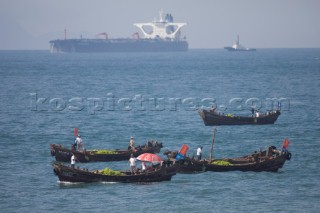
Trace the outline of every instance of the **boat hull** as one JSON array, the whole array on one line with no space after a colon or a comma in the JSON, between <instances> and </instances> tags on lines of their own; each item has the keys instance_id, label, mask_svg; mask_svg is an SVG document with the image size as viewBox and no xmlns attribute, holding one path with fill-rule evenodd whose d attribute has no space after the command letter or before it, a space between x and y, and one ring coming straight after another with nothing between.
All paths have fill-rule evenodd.
<instances>
[{"instance_id":1,"label":"boat hull","mask_svg":"<svg viewBox=\"0 0 320 213\"><path fill-rule=\"evenodd\" d=\"M205 172L206 170L205 165L207 164L203 161L200 161L188 159L187 160L179 161L175 164L177 167L177 172L180 173L194 173Z\"/></svg>"},{"instance_id":2,"label":"boat hull","mask_svg":"<svg viewBox=\"0 0 320 213\"><path fill-rule=\"evenodd\" d=\"M245 172L249 171L254 172L277 172L283 166L286 161L291 159L291 152L284 152L276 151L277 154L273 153L273 151L269 151L269 155L266 150L262 152L255 152L254 154L241 157L237 158L217 159L211 162L206 160L197 160L186 157L185 159L176 161L173 159L169 159L170 161L174 161L174 163L177 167L177 171L180 173L205 172L204 171L220 172L237 171L241 171ZM221 161L228 163L223 165L219 164L213 164L212 162L217 162Z\"/></svg>"},{"instance_id":3,"label":"boat hull","mask_svg":"<svg viewBox=\"0 0 320 213\"><path fill-rule=\"evenodd\" d=\"M98 173L89 171L84 169L74 168L61 164L54 163L53 168L54 174L58 176L60 182L64 182L83 183L106 182L113 182L130 183L149 182L153 182L170 181L172 177L176 174L176 167L169 167L161 168L158 170L151 172L130 175L129 172L125 173L116 176L100 174Z\"/></svg>"},{"instance_id":4,"label":"boat hull","mask_svg":"<svg viewBox=\"0 0 320 213\"><path fill-rule=\"evenodd\" d=\"M252 48L238 49L231 47L225 47L223 48L229 51L233 51L238 52L236 51L241 52L252 51L256 51L256 49Z\"/></svg>"},{"instance_id":5,"label":"boat hull","mask_svg":"<svg viewBox=\"0 0 320 213\"><path fill-rule=\"evenodd\" d=\"M153 144L149 144L148 146L137 147L135 151L131 150L114 150L117 154L97 154L96 155L94 151L87 150L81 151L77 151L63 147L60 145L55 144L51 144L51 155L55 157L56 161L66 162L70 162L72 154L74 154L78 161L83 163L90 162L100 162L117 161L121 161L128 160L132 154L136 157L144 153L159 153L162 147L162 143L157 143L157 142Z\"/></svg>"},{"instance_id":6,"label":"boat hull","mask_svg":"<svg viewBox=\"0 0 320 213\"><path fill-rule=\"evenodd\" d=\"M208 171L219 172L238 171L247 172L247 171L260 172L264 172L262 171L269 172L276 172L281 168L282 168L286 160L286 156L280 156L275 158L261 161L262 162L247 162L239 164L225 165L217 165L209 163L207 163L205 167L207 172Z\"/></svg>"},{"instance_id":7,"label":"boat hull","mask_svg":"<svg viewBox=\"0 0 320 213\"><path fill-rule=\"evenodd\" d=\"M264 115L260 117L254 117L234 116L230 116L219 114L205 110L201 110L200 109L199 114L203 120L204 124L207 126L231 125L257 125L270 124L274 124L279 116L280 115L280 111L272 112L267 115Z\"/></svg>"},{"instance_id":8,"label":"boat hull","mask_svg":"<svg viewBox=\"0 0 320 213\"><path fill-rule=\"evenodd\" d=\"M180 40L176 41L157 39L71 39L61 40L59 39L50 41L51 47L51 52L55 53L66 52L81 52L85 53L96 52L160 52L183 51L188 51L188 45L187 41Z\"/></svg>"}]
</instances>

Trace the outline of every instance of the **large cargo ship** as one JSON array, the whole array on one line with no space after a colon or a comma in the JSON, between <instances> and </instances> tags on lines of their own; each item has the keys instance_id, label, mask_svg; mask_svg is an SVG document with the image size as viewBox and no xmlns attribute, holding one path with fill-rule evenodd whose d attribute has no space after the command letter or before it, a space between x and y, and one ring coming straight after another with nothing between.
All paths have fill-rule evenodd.
<instances>
[{"instance_id":1,"label":"large cargo ship","mask_svg":"<svg viewBox=\"0 0 320 213\"><path fill-rule=\"evenodd\" d=\"M66 29L65 32L65 38L50 41L50 51L54 53L58 52L155 52L178 51L188 51L188 43L185 38L181 38L181 28L187 24L185 23L175 23L171 14L164 15L162 11L160 11L160 18L151 22L145 23L137 23L133 24L140 29L144 37L140 39L139 33L134 33L131 38L117 38L109 39L106 33L97 34L101 38L89 39L85 38L75 39L66 39Z\"/></svg>"}]
</instances>

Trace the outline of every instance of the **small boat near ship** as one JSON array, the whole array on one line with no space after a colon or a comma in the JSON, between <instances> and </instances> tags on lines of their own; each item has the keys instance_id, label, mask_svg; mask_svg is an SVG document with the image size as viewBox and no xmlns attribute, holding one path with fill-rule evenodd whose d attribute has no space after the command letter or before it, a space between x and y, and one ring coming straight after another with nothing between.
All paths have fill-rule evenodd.
<instances>
[{"instance_id":1,"label":"small boat near ship","mask_svg":"<svg viewBox=\"0 0 320 213\"><path fill-rule=\"evenodd\" d=\"M59 144L50 144L51 151L51 155L55 157L56 161L70 162L72 154L74 154L76 158L79 162L98 162L119 161L128 160L132 153L136 157L144 153L159 153L162 147L164 146L160 143L154 140L150 140L144 145L140 146L136 146L135 149L121 150L115 149L117 150L88 150L78 151L74 149L70 148L66 148Z\"/></svg>"},{"instance_id":2,"label":"small boat near ship","mask_svg":"<svg viewBox=\"0 0 320 213\"><path fill-rule=\"evenodd\" d=\"M229 47L225 47L223 48L229 51L256 51L256 49L252 48L247 48L241 45L240 44L239 39L239 35L237 35L237 40L231 47L227 46Z\"/></svg>"},{"instance_id":3,"label":"small boat near ship","mask_svg":"<svg viewBox=\"0 0 320 213\"><path fill-rule=\"evenodd\" d=\"M63 182L82 183L105 182L135 183L156 182L167 181L171 180L172 176L176 175L176 167L174 166L164 167L160 167L152 171L148 171L144 172L131 174L131 171L115 171L107 169L109 172L105 173L106 168L103 170L90 171L87 169L73 168L69 166L59 163L52 163L54 174L58 176L59 181Z\"/></svg>"},{"instance_id":4,"label":"small boat near ship","mask_svg":"<svg viewBox=\"0 0 320 213\"><path fill-rule=\"evenodd\" d=\"M207 110L203 109L198 111L198 112L204 123L206 126L233 125L248 125L253 124L251 125L258 124L256 125L270 124L274 124L278 118L281 113L280 110L276 110L265 113L265 114L257 112L255 113L251 116L238 116L230 114L222 114L217 112L213 110Z\"/></svg>"}]
</instances>

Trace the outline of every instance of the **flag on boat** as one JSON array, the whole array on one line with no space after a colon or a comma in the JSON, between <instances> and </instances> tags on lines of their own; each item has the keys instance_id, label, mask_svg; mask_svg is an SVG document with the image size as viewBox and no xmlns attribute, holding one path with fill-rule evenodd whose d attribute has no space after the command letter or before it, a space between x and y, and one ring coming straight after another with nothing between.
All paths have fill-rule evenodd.
<instances>
[{"instance_id":1,"label":"flag on boat","mask_svg":"<svg viewBox=\"0 0 320 213\"><path fill-rule=\"evenodd\" d=\"M183 160L184 159L187 152L189 148L186 144L183 144L179 152L176 157L176 160L181 160L179 159Z\"/></svg>"},{"instance_id":2,"label":"flag on boat","mask_svg":"<svg viewBox=\"0 0 320 213\"><path fill-rule=\"evenodd\" d=\"M74 128L74 137L76 138L78 134L78 128Z\"/></svg>"},{"instance_id":3,"label":"flag on boat","mask_svg":"<svg viewBox=\"0 0 320 213\"><path fill-rule=\"evenodd\" d=\"M186 144L183 144L179 152L180 154L185 155L186 155L187 152L189 148Z\"/></svg>"},{"instance_id":4,"label":"flag on boat","mask_svg":"<svg viewBox=\"0 0 320 213\"><path fill-rule=\"evenodd\" d=\"M289 144L290 143L288 138L286 138L283 143L282 148L282 150L286 150L288 148Z\"/></svg>"}]
</instances>

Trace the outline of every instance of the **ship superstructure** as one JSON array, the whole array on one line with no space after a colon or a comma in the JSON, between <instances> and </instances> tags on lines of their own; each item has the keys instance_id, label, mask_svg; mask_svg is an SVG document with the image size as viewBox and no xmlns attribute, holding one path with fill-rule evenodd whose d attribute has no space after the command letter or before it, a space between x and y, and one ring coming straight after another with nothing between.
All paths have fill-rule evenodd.
<instances>
[{"instance_id":1,"label":"ship superstructure","mask_svg":"<svg viewBox=\"0 0 320 213\"><path fill-rule=\"evenodd\" d=\"M135 23L134 25L138 27L142 32L145 38L150 39L165 39L176 40L180 40L180 29L188 24L184 23L177 23L173 22L173 18L171 14L166 14L165 18L163 18L164 14L163 11L160 11L160 16L159 20L155 20L151 22L145 23ZM151 30L147 32L146 28L151 28Z\"/></svg>"},{"instance_id":2,"label":"ship superstructure","mask_svg":"<svg viewBox=\"0 0 320 213\"><path fill-rule=\"evenodd\" d=\"M239 39L239 35L237 35L237 39L236 42L231 46L233 47L224 47L224 49L226 49L230 51L255 51L256 49L251 48L247 48L241 45L240 44Z\"/></svg>"}]
</instances>

